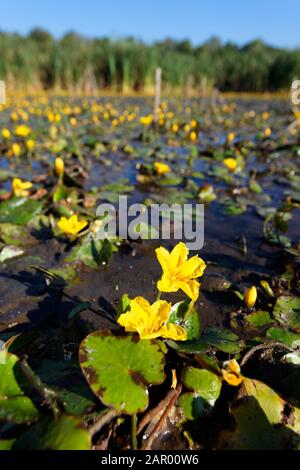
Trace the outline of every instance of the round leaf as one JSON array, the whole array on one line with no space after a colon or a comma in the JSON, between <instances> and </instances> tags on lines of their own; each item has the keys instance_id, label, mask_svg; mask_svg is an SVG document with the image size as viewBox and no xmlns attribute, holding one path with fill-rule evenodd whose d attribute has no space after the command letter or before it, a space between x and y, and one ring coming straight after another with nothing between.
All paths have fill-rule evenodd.
<instances>
[{"instance_id":1,"label":"round leaf","mask_svg":"<svg viewBox=\"0 0 300 470\"><path fill-rule=\"evenodd\" d=\"M25 225L38 214L41 212L42 206L42 202L28 198L20 198L14 197L10 199L1 203L0 206L0 223L10 223L18 225Z\"/></svg>"},{"instance_id":2,"label":"round leaf","mask_svg":"<svg viewBox=\"0 0 300 470\"><path fill-rule=\"evenodd\" d=\"M291 329L297 333L300 333L300 297L284 296L280 296L277 300L274 307L274 316L277 321L281 324Z\"/></svg>"},{"instance_id":3,"label":"round leaf","mask_svg":"<svg viewBox=\"0 0 300 470\"><path fill-rule=\"evenodd\" d=\"M83 428L80 421L73 417L62 415L59 419L51 421L48 419L33 426L20 437L16 442L13 449L22 450L90 450L91 446L90 436L87 430Z\"/></svg>"},{"instance_id":4,"label":"round leaf","mask_svg":"<svg viewBox=\"0 0 300 470\"><path fill-rule=\"evenodd\" d=\"M38 412L31 400L31 399L24 395L24 379L20 370L19 359L15 355L0 350L0 421L4 421L13 422L19 424L33 421L37 418Z\"/></svg>"},{"instance_id":5,"label":"round leaf","mask_svg":"<svg viewBox=\"0 0 300 470\"><path fill-rule=\"evenodd\" d=\"M161 384L165 378L164 370L165 358L159 346L155 341L139 340L134 336L118 337L98 331L91 334L80 344L80 364L89 384L93 391L104 404L129 414L144 411L148 405L148 393L147 386L151 384Z\"/></svg>"},{"instance_id":6,"label":"round leaf","mask_svg":"<svg viewBox=\"0 0 300 470\"><path fill-rule=\"evenodd\" d=\"M182 381L185 386L189 389L193 390L203 398L209 402L213 402L219 397L221 389L222 383L220 377L205 369L200 369L191 367L184 370L182 374Z\"/></svg>"}]
</instances>

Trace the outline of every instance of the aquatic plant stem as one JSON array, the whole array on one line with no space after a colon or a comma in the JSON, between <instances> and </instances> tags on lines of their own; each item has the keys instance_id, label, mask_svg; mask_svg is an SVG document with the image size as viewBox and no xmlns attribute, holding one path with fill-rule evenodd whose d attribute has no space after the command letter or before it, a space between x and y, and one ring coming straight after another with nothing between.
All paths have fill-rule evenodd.
<instances>
[{"instance_id":1,"label":"aquatic plant stem","mask_svg":"<svg viewBox=\"0 0 300 470\"><path fill-rule=\"evenodd\" d=\"M158 432L159 432L167 418L182 391L182 384L179 384L176 389L171 391L170 396L171 397L168 404L165 409L161 417L148 438L144 444L142 449L145 450L151 450L152 444Z\"/></svg>"},{"instance_id":2,"label":"aquatic plant stem","mask_svg":"<svg viewBox=\"0 0 300 470\"><path fill-rule=\"evenodd\" d=\"M101 418L95 423L93 424L89 430L89 433L92 438L95 434L96 434L107 424L113 419L121 414L120 412L114 409L110 409L107 413L102 414Z\"/></svg>"},{"instance_id":3,"label":"aquatic plant stem","mask_svg":"<svg viewBox=\"0 0 300 470\"><path fill-rule=\"evenodd\" d=\"M161 294L162 294L159 290L156 296L156 301L160 300L161 298Z\"/></svg>"},{"instance_id":4,"label":"aquatic plant stem","mask_svg":"<svg viewBox=\"0 0 300 470\"><path fill-rule=\"evenodd\" d=\"M35 389L45 402L51 409L56 418L61 412L58 406L56 398L56 393L50 388L42 382L40 378L36 375L29 365L25 356L21 361L21 369L24 375L32 387Z\"/></svg>"}]
</instances>

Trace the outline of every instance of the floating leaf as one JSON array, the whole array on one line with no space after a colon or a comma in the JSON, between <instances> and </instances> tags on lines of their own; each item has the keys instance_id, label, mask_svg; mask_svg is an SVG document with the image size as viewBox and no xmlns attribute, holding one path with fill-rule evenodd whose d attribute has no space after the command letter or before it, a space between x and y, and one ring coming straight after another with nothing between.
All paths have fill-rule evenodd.
<instances>
[{"instance_id":1,"label":"floating leaf","mask_svg":"<svg viewBox=\"0 0 300 470\"><path fill-rule=\"evenodd\" d=\"M278 341L290 347L295 347L295 348L300 346L300 334L297 334L290 331L289 330L277 327L273 327L269 329L268 328L266 335L266 337L275 341Z\"/></svg>"},{"instance_id":2,"label":"floating leaf","mask_svg":"<svg viewBox=\"0 0 300 470\"><path fill-rule=\"evenodd\" d=\"M297 333L300 333L300 297L282 296L277 298L274 308L273 313L276 320L282 325L289 328Z\"/></svg>"},{"instance_id":3,"label":"floating leaf","mask_svg":"<svg viewBox=\"0 0 300 470\"><path fill-rule=\"evenodd\" d=\"M188 389L193 390L200 396L206 400L210 403L213 404L220 394L222 383L222 379L215 374L205 369L201 369L193 367L190 367L183 370L182 375L182 382Z\"/></svg>"},{"instance_id":4,"label":"floating leaf","mask_svg":"<svg viewBox=\"0 0 300 470\"><path fill-rule=\"evenodd\" d=\"M1 203L0 206L0 223L10 223L18 225L25 225L32 219L41 212L43 206L41 202L39 201L28 198L20 198L14 197L10 199Z\"/></svg>"},{"instance_id":5,"label":"floating leaf","mask_svg":"<svg viewBox=\"0 0 300 470\"><path fill-rule=\"evenodd\" d=\"M55 420L47 419L33 426L28 430L15 442L14 449L19 450L90 450L91 446L91 442L89 433L77 418L64 415Z\"/></svg>"},{"instance_id":6,"label":"floating leaf","mask_svg":"<svg viewBox=\"0 0 300 470\"><path fill-rule=\"evenodd\" d=\"M265 326L273 322L269 313L270 312L259 310L257 311L252 313L248 315L247 315L246 319L248 323L252 326L256 328L259 328Z\"/></svg>"},{"instance_id":7,"label":"floating leaf","mask_svg":"<svg viewBox=\"0 0 300 470\"><path fill-rule=\"evenodd\" d=\"M240 342L239 338L236 334L225 328L221 329L220 328L208 327L200 338L208 344L215 347L219 350L228 353L235 353L240 351Z\"/></svg>"},{"instance_id":8,"label":"floating leaf","mask_svg":"<svg viewBox=\"0 0 300 470\"><path fill-rule=\"evenodd\" d=\"M194 307L193 303L189 301L184 301L176 304L172 307L169 322L177 324L184 328L187 334L188 341L196 339L200 337L201 330L201 326L200 317L198 311Z\"/></svg>"},{"instance_id":9,"label":"floating leaf","mask_svg":"<svg viewBox=\"0 0 300 470\"><path fill-rule=\"evenodd\" d=\"M219 437L218 448L240 450L278 450L292 447L296 449L300 448L300 410L289 405L269 387L260 381L244 378L244 395L231 406L231 412L235 421L235 426L233 431L223 431Z\"/></svg>"},{"instance_id":10,"label":"floating leaf","mask_svg":"<svg viewBox=\"0 0 300 470\"><path fill-rule=\"evenodd\" d=\"M31 240L26 230L24 230L24 227L8 223L1 223L0 230L0 236L4 243L11 245L20 246L20 245L24 246L26 244L31 241Z\"/></svg>"},{"instance_id":11,"label":"floating leaf","mask_svg":"<svg viewBox=\"0 0 300 470\"><path fill-rule=\"evenodd\" d=\"M18 357L5 351L0 351L0 421L6 421L19 424L34 421L38 416L38 412L30 398L26 396L23 390L26 385L26 382L22 374Z\"/></svg>"},{"instance_id":12,"label":"floating leaf","mask_svg":"<svg viewBox=\"0 0 300 470\"><path fill-rule=\"evenodd\" d=\"M83 240L82 244L76 246L72 249L71 253L66 260L70 262L75 261L81 261L85 265L95 270L100 263L100 256L102 245L102 240L94 240L88 237Z\"/></svg>"},{"instance_id":13,"label":"floating leaf","mask_svg":"<svg viewBox=\"0 0 300 470\"><path fill-rule=\"evenodd\" d=\"M138 340L136 336L115 336L98 331L91 334L80 344L80 365L92 390L104 404L129 414L144 411L148 405L148 394L147 385L163 383L165 377L164 370L165 359L160 347L155 341L143 340Z\"/></svg>"},{"instance_id":14,"label":"floating leaf","mask_svg":"<svg viewBox=\"0 0 300 470\"><path fill-rule=\"evenodd\" d=\"M9 450L11 450L13 445L15 441L15 439L10 439L12 440L0 440L0 451Z\"/></svg>"},{"instance_id":15,"label":"floating leaf","mask_svg":"<svg viewBox=\"0 0 300 470\"><path fill-rule=\"evenodd\" d=\"M204 415L205 411L209 408L209 404L200 396L196 393L191 392L187 392L180 395L178 402L183 412L185 419L190 420L198 420Z\"/></svg>"}]
</instances>

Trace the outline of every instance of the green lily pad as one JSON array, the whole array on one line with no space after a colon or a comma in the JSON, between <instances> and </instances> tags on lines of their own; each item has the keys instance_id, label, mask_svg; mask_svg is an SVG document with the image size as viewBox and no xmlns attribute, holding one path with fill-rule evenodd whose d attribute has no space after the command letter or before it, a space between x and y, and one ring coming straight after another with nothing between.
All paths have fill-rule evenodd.
<instances>
[{"instance_id":1,"label":"green lily pad","mask_svg":"<svg viewBox=\"0 0 300 470\"><path fill-rule=\"evenodd\" d=\"M201 369L193 367L190 367L183 370L182 375L182 382L187 388L196 392L200 396L207 401L212 404L216 401L220 394L222 385L222 381L220 377L213 373L205 369Z\"/></svg>"},{"instance_id":2,"label":"green lily pad","mask_svg":"<svg viewBox=\"0 0 300 470\"><path fill-rule=\"evenodd\" d=\"M209 350L209 346L206 341L204 341L201 336L200 340L188 341L184 341L176 342L172 340L169 340L167 344L173 349L179 352L181 352L189 354L195 354L204 353L208 351Z\"/></svg>"},{"instance_id":3,"label":"green lily pad","mask_svg":"<svg viewBox=\"0 0 300 470\"><path fill-rule=\"evenodd\" d=\"M199 338L201 333L201 324L200 317L198 311L194 308L192 303L188 301L184 301L178 303L173 306L170 315L169 322L177 324L183 327L187 333L187 337L188 341L194 340Z\"/></svg>"},{"instance_id":4,"label":"green lily pad","mask_svg":"<svg viewBox=\"0 0 300 470\"><path fill-rule=\"evenodd\" d=\"M273 321L270 316L269 312L260 310L247 315L246 319L248 323L252 326L256 328L260 328L269 324Z\"/></svg>"},{"instance_id":5,"label":"green lily pad","mask_svg":"<svg viewBox=\"0 0 300 470\"><path fill-rule=\"evenodd\" d=\"M18 424L34 421L38 416L38 411L29 397L26 396L23 390L26 385L26 382L20 368L20 362L17 356L14 355L5 351L0 351L0 421L12 422Z\"/></svg>"},{"instance_id":6,"label":"green lily pad","mask_svg":"<svg viewBox=\"0 0 300 470\"><path fill-rule=\"evenodd\" d=\"M80 347L80 365L92 390L105 405L112 406L116 409L129 414L144 411L148 405L148 392L147 387L152 384L161 384L165 378L164 370L165 358L159 346L155 341L139 340L134 336L116 336L96 331L83 340Z\"/></svg>"},{"instance_id":7,"label":"green lily pad","mask_svg":"<svg viewBox=\"0 0 300 470\"><path fill-rule=\"evenodd\" d=\"M275 319L282 325L289 328L295 332L300 334L300 297L284 296L280 296L276 301L273 312Z\"/></svg>"},{"instance_id":8,"label":"green lily pad","mask_svg":"<svg viewBox=\"0 0 300 470\"><path fill-rule=\"evenodd\" d=\"M11 450L13 445L15 441L15 439L10 439L12 440L0 440L0 451L9 450Z\"/></svg>"},{"instance_id":9,"label":"green lily pad","mask_svg":"<svg viewBox=\"0 0 300 470\"><path fill-rule=\"evenodd\" d=\"M282 343L290 347L295 347L295 348L300 346L300 334L297 334L290 331L289 330L278 327L272 327L267 330L266 337L272 340L281 342Z\"/></svg>"},{"instance_id":10,"label":"green lily pad","mask_svg":"<svg viewBox=\"0 0 300 470\"><path fill-rule=\"evenodd\" d=\"M16 225L8 223L1 223L0 230L0 236L4 243L11 245L18 246L22 245L23 246L31 241L32 241L31 238L27 232L23 227Z\"/></svg>"},{"instance_id":11,"label":"green lily pad","mask_svg":"<svg viewBox=\"0 0 300 470\"><path fill-rule=\"evenodd\" d=\"M211 327L207 327L201 337L201 339L207 343L208 345L213 346L219 350L226 353L236 353L241 350L239 337L234 333L228 329L224 328L223 329L219 328Z\"/></svg>"},{"instance_id":12,"label":"green lily pad","mask_svg":"<svg viewBox=\"0 0 300 470\"><path fill-rule=\"evenodd\" d=\"M25 225L38 214L42 211L43 204L39 201L28 198L20 198L14 197L10 199L1 203L0 206L0 223L10 223L18 225Z\"/></svg>"},{"instance_id":13,"label":"green lily pad","mask_svg":"<svg viewBox=\"0 0 300 470\"><path fill-rule=\"evenodd\" d=\"M287 403L269 387L260 381L245 378L243 382L245 395L236 401L231 407L231 411L235 421L235 425L233 430L223 431L219 437L219 441L217 447L223 449L246 450L279 450L289 448L300 449L300 410L287 405ZM286 409L290 409L288 420L285 415Z\"/></svg>"},{"instance_id":14,"label":"green lily pad","mask_svg":"<svg viewBox=\"0 0 300 470\"><path fill-rule=\"evenodd\" d=\"M70 416L63 415L56 420L47 419L34 425L21 436L14 444L13 448L17 450L90 450L91 446L91 441L89 433L83 426L78 419Z\"/></svg>"},{"instance_id":15,"label":"green lily pad","mask_svg":"<svg viewBox=\"0 0 300 470\"><path fill-rule=\"evenodd\" d=\"M249 183L249 187L251 191L257 194L258 194L262 193L263 189L262 188L257 181L253 180L252 179Z\"/></svg>"},{"instance_id":16,"label":"green lily pad","mask_svg":"<svg viewBox=\"0 0 300 470\"><path fill-rule=\"evenodd\" d=\"M181 394L178 401L184 415L185 419L190 420L198 420L204 415L206 410L209 406L207 402L200 396L196 393L190 392L185 393Z\"/></svg>"},{"instance_id":17,"label":"green lily pad","mask_svg":"<svg viewBox=\"0 0 300 470\"><path fill-rule=\"evenodd\" d=\"M85 265L93 269L96 269L100 263L100 254L102 246L102 241L98 240L94 241L94 240L88 237L88 238L84 240L80 245L74 247L66 260L70 262L75 261L81 261Z\"/></svg>"},{"instance_id":18,"label":"green lily pad","mask_svg":"<svg viewBox=\"0 0 300 470\"><path fill-rule=\"evenodd\" d=\"M156 180L156 183L161 186L175 186L181 184L182 180L182 177L173 175L175 176L171 176L159 179Z\"/></svg>"},{"instance_id":19,"label":"green lily pad","mask_svg":"<svg viewBox=\"0 0 300 470\"><path fill-rule=\"evenodd\" d=\"M81 370L77 363L69 361L63 361L43 360L37 370L35 370L35 374L41 379L43 383L48 385L55 393L57 399L63 407L65 412L74 416L79 416L95 407L96 398L86 383Z\"/></svg>"}]
</instances>

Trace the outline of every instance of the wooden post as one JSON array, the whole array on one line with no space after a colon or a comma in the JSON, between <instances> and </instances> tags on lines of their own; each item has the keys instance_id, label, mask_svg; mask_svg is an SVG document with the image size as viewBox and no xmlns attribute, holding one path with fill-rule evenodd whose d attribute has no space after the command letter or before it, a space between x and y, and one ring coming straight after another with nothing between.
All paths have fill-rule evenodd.
<instances>
[{"instance_id":1,"label":"wooden post","mask_svg":"<svg viewBox=\"0 0 300 470\"><path fill-rule=\"evenodd\" d=\"M161 96L161 77L162 71L160 67L156 68L155 81L155 89L154 108L154 112L153 114L154 118L154 122L157 122L158 120L159 115L159 111Z\"/></svg>"},{"instance_id":2,"label":"wooden post","mask_svg":"<svg viewBox=\"0 0 300 470\"><path fill-rule=\"evenodd\" d=\"M5 104L6 102L6 91L5 82L1 80L0 83L0 104Z\"/></svg>"}]
</instances>

